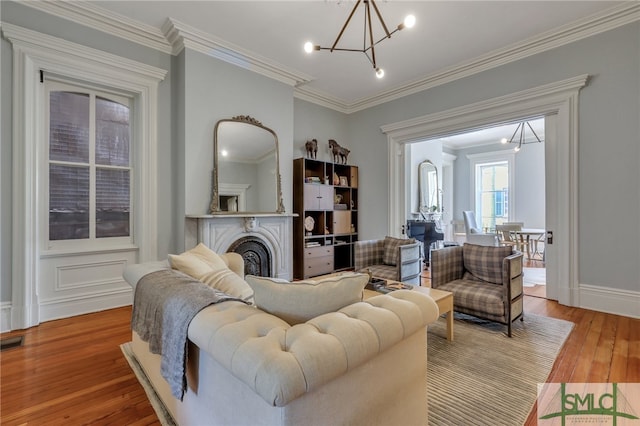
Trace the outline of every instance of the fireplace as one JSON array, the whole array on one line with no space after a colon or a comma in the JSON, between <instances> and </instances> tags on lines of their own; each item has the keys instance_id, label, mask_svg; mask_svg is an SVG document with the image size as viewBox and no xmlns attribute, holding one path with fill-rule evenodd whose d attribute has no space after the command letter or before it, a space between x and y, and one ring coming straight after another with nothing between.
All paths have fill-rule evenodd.
<instances>
[{"instance_id":1,"label":"fireplace","mask_svg":"<svg viewBox=\"0 0 640 426\"><path fill-rule=\"evenodd\" d=\"M249 236L238 239L230 246L228 251L240 254L244 258L245 271L245 275L253 275L267 277L271 277L271 254L268 248L260 239Z\"/></svg>"},{"instance_id":2,"label":"fireplace","mask_svg":"<svg viewBox=\"0 0 640 426\"><path fill-rule=\"evenodd\" d=\"M245 261L245 273L255 275L268 276L290 280L292 276L293 266L292 237L293 215L287 214L249 214L237 214L203 215L190 215L186 216L185 241L185 248L195 247L199 243L203 243L217 253L223 253L233 251L242 255Z\"/></svg>"}]
</instances>

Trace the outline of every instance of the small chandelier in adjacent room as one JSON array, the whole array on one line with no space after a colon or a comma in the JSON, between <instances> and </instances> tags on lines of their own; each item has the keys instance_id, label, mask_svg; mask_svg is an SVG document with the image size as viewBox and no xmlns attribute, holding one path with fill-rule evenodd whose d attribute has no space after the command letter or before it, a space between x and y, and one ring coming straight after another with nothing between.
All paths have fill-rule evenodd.
<instances>
[{"instance_id":1,"label":"small chandelier in adjacent room","mask_svg":"<svg viewBox=\"0 0 640 426\"><path fill-rule=\"evenodd\" d=\"M518 144L514 149L515 152L519 152L522 146L522 145L532 143L541 143L543 142L538 136L528 121L524 121L519 123L510 139L504 138L500 139L502 144ZM525 126L529 128L535 139L527 139L525 133ZM516 134L518 136L516 139Z\"/></svg>"},{"instance_id":2,"label":"small chandelier in adjacent room","mask_svg":"<svg viewBox=\"0 0 640 426\"><path fill-rule=\"evenodd\" d=\"M385 39L390 38L395 33L405 28L410 28L414 26L416 20L413 15L409 15L404 19L403 23L399 24L394 30L390 32L387 27L374 0L358 0L355 5L334 42L331 47L323 47L316 45L309 41L305 43L304 50L308 53L319 50L355 52L364 53L372 65L375 71L376 77L381 78L384 76L384 70L377 65L375 51L375 46ZM337 45L361 2L365 5L364 21L364 36L362 48L339 48ZM371 13L371 7L372 7L384 31L385 35L375 42L373 31Z\"/></svg>"}]
</instances>

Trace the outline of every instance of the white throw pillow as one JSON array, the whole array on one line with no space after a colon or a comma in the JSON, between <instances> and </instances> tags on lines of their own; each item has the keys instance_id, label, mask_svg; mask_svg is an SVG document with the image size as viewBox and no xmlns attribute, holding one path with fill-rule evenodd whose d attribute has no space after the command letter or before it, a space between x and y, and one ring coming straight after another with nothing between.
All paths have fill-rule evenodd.
<instances>
[{"instance_id":1,"label":"white throw pillow","mask_svg":"<svg viewBox=\"0 0 640 426\"><path fill-rule=\"evenodd\" d=\"M246 281L229 269L225 260L202 243L201 242L198 246L179 255L169 255L169 262L172 268L180 271L206 284L231 296L245 300L249 300L252 296L253 292Z\"/></svg>"},{"instance_id":2,"label":"white throw pillow","mask_svg":"<svg viewBox=\"0 0 640 426\"><path fill-rule=\"evenodd\" d=\"M363 296L363 290L368 281L368 275L359 273L349 273L318 280L307 280L291 282L277 278L261 277L250 275L246 276L246 281L254 292L254 301L257 307L282 319L292 325L305 322L320 315L330 312L334 312L350 304L361 301Z\"/></svg>"}]
</instances>

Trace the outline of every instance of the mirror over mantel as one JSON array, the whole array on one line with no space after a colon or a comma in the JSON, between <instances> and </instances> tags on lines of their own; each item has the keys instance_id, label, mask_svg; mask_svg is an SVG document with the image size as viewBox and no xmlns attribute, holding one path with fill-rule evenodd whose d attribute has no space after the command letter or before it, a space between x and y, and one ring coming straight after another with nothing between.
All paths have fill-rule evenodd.
<instances>
[{"instance_id":1,"label":"mirror over mantel","mask_svg":"<svg viewBox=\"0 0 640 426\"><path fill-rule=\"evenodd\" d=\"M276 133L251 116L237 116L232 118L219 120L215 125L213 141L214 149L214 167L212 175L212 197L209 214L217 214L284 213L279 166L279 147Z\"/></svg>"},{"instance_id":2,"label":"mirror over mantel","mask_svg":"<svg viewBox=\"0 0 640 426\"><path fill-rule=\"evenodd\" d=\"M436 167L432 161L428 160L424 160L419 164L418 169L419 203L418 210L423 216L437 214L441 212L440 196L441 192L439 188L438 172Z\"/></svg>"}]
</instances>

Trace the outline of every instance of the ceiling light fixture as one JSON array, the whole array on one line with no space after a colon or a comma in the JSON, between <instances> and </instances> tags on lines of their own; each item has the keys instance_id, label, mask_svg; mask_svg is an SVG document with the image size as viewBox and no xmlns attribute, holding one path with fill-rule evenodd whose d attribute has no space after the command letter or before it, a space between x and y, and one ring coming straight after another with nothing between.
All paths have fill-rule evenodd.
<instances>
[{"instance_id":1,"label":"ceiling light fixture","mask_svg":"<svg viewBox=\"0 0 640 426\"><path fill-rule=\"evenodd\" d=\"M519 152L523 144L534 143L542 143L542 140L538 136L528 121L524 122L519 123L510 139L504 138L500 139L502 144L512 143L516 143L518 144L514 149L515 152ZM527 125L535 137L535 140L527 140L525 134L525 124ZM518 139L514 139L519 132Z\"/></svg>"},{"instance_id":2,"label":"ceiling light fixture","mask_svg":"<svg viewBox=\"0 0 640 426\"><path fill-rule=\"evenodd\" d=\"M375 46L385 39L390 38L395 33L405 28L411 28L415 25L416 19L414 15L409 15L404 19L403 23L399 24L394 30L390 32L387 27L374 0L358 0L347 19L332 46L333 47L323 47L316 45L309 41L305 43L304 50L308 53L320 50L356 52L364 53L372 65L377 78L382 79L385 71L377 66L375 51ZM361 2L365 5L364 21L364 32L363 45L362 49L348 48L339 48L337 45ZM374 41L371 13L371 7L372 7L384 31L385 35L377 41Z\"/></svg>"}]
</instances>

